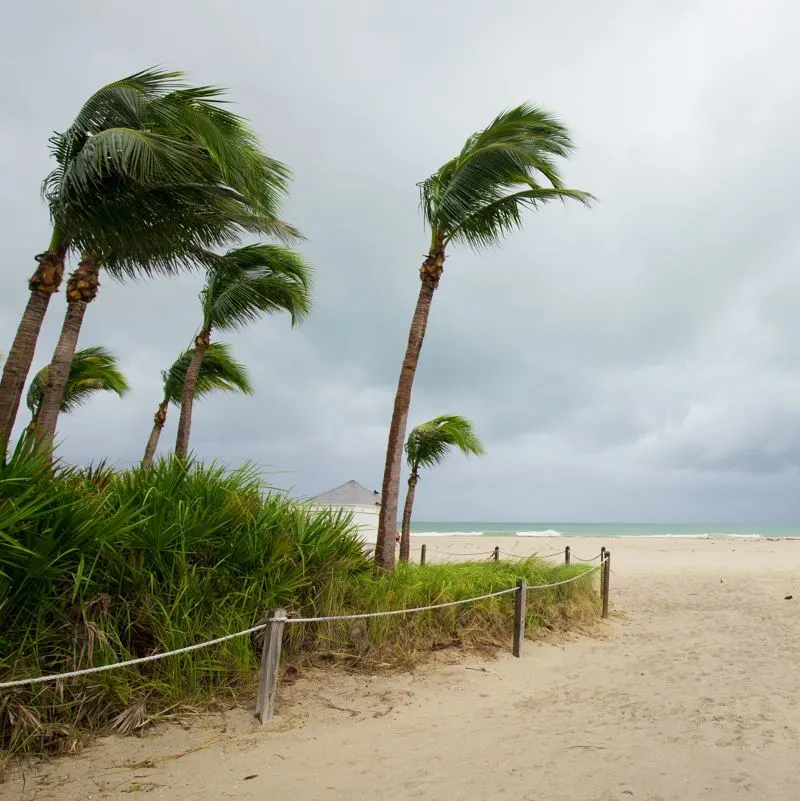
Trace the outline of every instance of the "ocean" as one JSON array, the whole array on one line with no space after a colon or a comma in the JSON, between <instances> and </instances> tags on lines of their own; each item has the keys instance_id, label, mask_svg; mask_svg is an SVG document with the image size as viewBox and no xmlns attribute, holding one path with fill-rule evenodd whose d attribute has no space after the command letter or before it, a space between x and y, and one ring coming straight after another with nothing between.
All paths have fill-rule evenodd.
<instances>
[{"instance_id":1,"label":"ocean","mask_svg":"<svg viewBox=\"0 0 800 801\"><path fill-rule=\"evenodd\" d=\"M559 536L582 537L639 537L662 538L696 538L700 539L721 538L745 538L749 539L764 538L800 538L800 525L689 524L581 523L528 522L524 523L496 522L413 522L411 528L412 537L464 536L555 537Z\"/></svg>"}]
</instances>

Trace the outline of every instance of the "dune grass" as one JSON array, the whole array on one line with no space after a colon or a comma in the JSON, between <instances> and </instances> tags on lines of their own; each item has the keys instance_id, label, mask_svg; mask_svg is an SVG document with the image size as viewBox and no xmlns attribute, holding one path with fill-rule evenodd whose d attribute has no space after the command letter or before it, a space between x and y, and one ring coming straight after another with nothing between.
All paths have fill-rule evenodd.
<instances>
[{"instance_id":1,"label":"dune grass","mask_svg":"<svg viewBox=\"0 0 800 801\"><path fill-rule=\"evenodd\" d=\"M362 669L407 668L433 651L446 647L489 648L510 648L513 629L514 593L472 603L405 615L380 617L376 619L289 625L286 640L289 659L303 664L337 661ZM584 573L586 567L558 565L533 558L514 562L493 561L417 565L401 564L391 573L376 576L370 573L330 583L311 607L316 617L428 606L476 597L512 587L522 578L530 585L550 584ZM526 627L529 637L548 631L559 631L597 619L599 600L595 584L596 573L573 583L527 593Z\"/></svg>"},{"instance_id":2,"label":"dune grass","mask_svg":"<svg viewBox=\"0 0 800 801\"><path fill-rule=\"evenodd\" d=\"M20 448L0 464L0 680L63 672L171 650L254 626L270 608L281 606L305 617L421 606L480 595L514 585L520 577L532 584L549 583L580 572L581 568L549 565L537 560L400 567L391 574L376 575L349 516L310 510L266 486L252 465L236 469L170 460L157 463L152 470L53 468L36 454ZM83 738L100 731L132 732L171 710L223 701L251 693L258 666L258 638L245 636L193 653L64 681L0 691L0 767L3 755L71 751ZM513 594L475 604L411 615L352 622L300 624L287 627L284 664L304 665L337 662L360 669L407 667L439 647L509 645L512 625ZM590 578L528 596L528 630L565 627L597 616L597 598Z\"/></svg>"}]
</instances>

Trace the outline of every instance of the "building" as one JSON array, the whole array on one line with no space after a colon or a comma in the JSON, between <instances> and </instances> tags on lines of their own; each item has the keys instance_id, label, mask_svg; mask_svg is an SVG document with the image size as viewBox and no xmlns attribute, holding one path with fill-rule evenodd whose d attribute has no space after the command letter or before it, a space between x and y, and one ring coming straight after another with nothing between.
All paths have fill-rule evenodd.
<instances>
[{"instance_id":1,"label":"building","mask_svg":"<svg viewBox=\"0 0 800 801\"><path fill-rule=\"evenodd\" d=\"M378 523L380 507L380 494L376 491L368 489L355 480L351 480L311 498L309 502L313 507L326 508L343 511L352 514L354 523L359 528L361 535L365 541L374 543L377 539Z\"/></svg>"}]
</instances>

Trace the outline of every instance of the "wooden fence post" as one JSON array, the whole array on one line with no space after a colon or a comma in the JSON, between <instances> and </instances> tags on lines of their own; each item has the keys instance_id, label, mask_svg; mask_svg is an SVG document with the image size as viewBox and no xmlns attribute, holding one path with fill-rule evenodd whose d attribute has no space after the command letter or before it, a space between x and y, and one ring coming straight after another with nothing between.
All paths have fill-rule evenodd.
<instances>
[{"instance_id":1,"label":"wooden fence post","mask_svg":"<svg viewBox=\"0 0 800 801\"><path fill-rule=\"evenodd\" d=\"M424 565L426 561L426 548L427 548L426 544L422 544L421 548L420 565Z\"/></svg>"},{"instance_id":2,"label":"wooden fence post","mask_svg":"<svg viewBox=\"0 0 800 801\"><path fill-rule=\"evenodd\" d=\"M604 568L602 572L603 576L602 615L603 618L608 618L609 610L609 588L610 580L611 558L611 552L606 550L605 557Z\"/></svg>"},{"instance_id":3,"label":"wooden fence post","mask_svg":"<svg viewBox=\"0 0 800 801\"><path fill-rule=\"evenodd\" d=\"M493 557L494 561L499 561L500 554L500 550L499 546L495 546L493 554Z\"/></svg>"},{"instance_id":4,"label":"wooden fence post","mask_svg":"<svg viewBox=\"0 0 800 801\"><path fill-rule=\"evenodd\" d=\"M512 650L513 656L520 658L523 652L526 612L526 582L521 579L517 583L517 589L515 601L514 637Z\"/></svg>"},{"instance_id":5,"label":"wooden fence post","mask_svg":"<svg viewBox=\"0 0 800 801\"><path fill-rule=\"evenodd\" d=\"M278 674L283 632L286 617L284 608L278 608L271 611L268 616L271 620L264 632L261 660L261 671L259 679L256 714L262 724L267 722L273 717L278 678Z\"/></svg>"},{"instance_id":6,"label":"wooden fence post","mask_svg":"<svg viewBox=\"0 0 800 801\"><path fill-rule=\"evenodd\" d=\"M571 549L569 545L568 544L565 548L565 565L570 565Z\"/></svg>"},{"instance_id":7,"label":"wooden fence post","mask_svg":"<svg viewBox=\"0 0 800 801\"><path fill-rule=\"evenodd\" d=\"M600 563L602 566L600 570L600 594L601 600L604 592L605 572L605 559L606 549L603 545L600 552Z\"/></svg>"}]
</instances>

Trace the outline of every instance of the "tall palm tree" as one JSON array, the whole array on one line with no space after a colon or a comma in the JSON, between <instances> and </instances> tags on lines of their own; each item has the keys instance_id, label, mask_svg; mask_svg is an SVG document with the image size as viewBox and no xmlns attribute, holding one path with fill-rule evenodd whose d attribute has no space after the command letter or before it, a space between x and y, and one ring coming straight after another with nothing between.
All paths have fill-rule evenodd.
<instances>
[{"instance_id":1,"label":"tall palm tree","mask_svg":"<svg viewBox=\"0 0 800 801\"><path fill-rule=\"evenodd\" d=\"M521 226L523 213L527 208L536 209L549 201L571 199L588 204L592 197L588 193L564 188L555 158L568 156L573 147L567 129L542 109L525 104L502 113L485 129L470 136L459 154L420 184L421 208L430 233L429 249L420 269L421 285L400 373L389 431L382 488L382 501L375 555L376 564L388 570L394 566L396 526L403 448L412 389L434 293L442 276L447 248L451 245L465 244L477 250L499 244L507 233Z\"/></svg>"},{"instance_id":2,"label":"tall palm tree","mask_svg":"<svg viewBox=\"0 0 800 801\"><path fill-rule=\"evenodd\" d=\"M57 155L60 172L59 181L53 173L47 180L45 190L49 196L52 221L51 239L47 249L36 256L37 268L29 280L30 297L8 356L0 383L0 442L10 438L27 376L32 363L36 344L50 299L60 286L64 269L64 260L77 232L79 238L93 228L101 237L108 224L103 222L103 199L95 191L100 183L99 173L107 180L127 175L132 178L143 167L141 159L132 163L120 158L115 144L140 136L141 152L166 157L164 143L146 133L141 111L144 105L178 87L178 74L152 70L135 74L101 88L84 104L71 128L76 134L71 140L72 146ZM103 159L104 145L109 157Z\"/></svg>"},{"instance_id":3,"label":"tall palm tree","mask_svg":"<svg viewBox=\"0 0 800 801\"><path fill-rule=\"evenodd\" d=\"M87 102L70 128L50 140L57 166L43 184L59 246L50 248L60 259L59 283L65 256L70 249L81 254L80 263L67 284L67 312L53 359L37 425L37 437L50 448L62 397L86 307L97 295L100 267L116 277L172 272L201 263L214 263L213 248L235 242L244 232L275 234L291 241L297 232L277 219L277 208L288 187L288 169L262 154L258 139L242 118L220 107L223 91L212 87L189 87L180 80L181 74L149 70L103 88ZM7 422L13 422L13 396L9 392ZM18 372L26 373L30 361L17 360ZM23 333L32 331L28 314L20 327Z\"/></svg>"},{"instance_id":4,"label":"tall palm tree","mask_svg":"<svg viewBox=\"0 0 800 801\"><path fill-rule=\"evenodd\" d=\"M400 561L408 561L410 550L410 526L416 487L419 480L419 468L430 468L444 461L453 449L457 449L467 456L473 455L480 456L486 452L470 421L463 417L455 415L444 415L432 419L415 427L410 433L405 448L409 471L408 486L403 513L400 546Z\"/></svg>"},{"instance_id":5,"label":"tall palm tree","mask_svg":"<svg viewBox=\"0 0 800 801\"><path fill-rule=\"evenodd\" d=\"M187 370L180 405L180 413L175 450L176 456L184 458L188 454L192 409L201 367L211 342L212 329L236 330L258 319L261 315L284 311L290 314L292 326L303 319L310 309L311 270L299 254L285 248L273 245L257 244L230 250L223 258L223 265L210 270L200 297L203 318L201 328L195 339L193 356Z\"/></svg>"},{"instance_id":6,"label":"tall palm tree","mask_svg":"<svg viewBox=\"0 0 800 801\"><path fill-rule=\"evenodd\" d=\"M95 346L80 350L76 354L71 366L67 384L61 406L61 412L69 413L82 406L96 393L104 391L114 392L121 397L128 391L129 387L127 380L119 367L118 361L112 353L103 347ZM34 376L29 387L26 398L26 404L31 413L31 427L35 424L41 408L41 404L48 377L49 367L44 367Z\"/></svg>"},{"instance_id":7,"label":"tall palm tree","mask_svg":"<svg viewBox=\"0 0 800 801\"><path fill-rule=\"evenodd\" d=\"M194 398L198 399L214 391L220 390L251 395L253 390L249 374L245 366L232 357L229 345L222 343L211 343L207 349L197 379ZM161 432L166 422L169 404L179 405L183 392L187 370L195 350L189 349L182 353L169 369L162 372L164 388L164 397L158 406L153 419L154 423L147 444L141 466L148 469L152 465Z\"/></svg>"}]
</instances>

